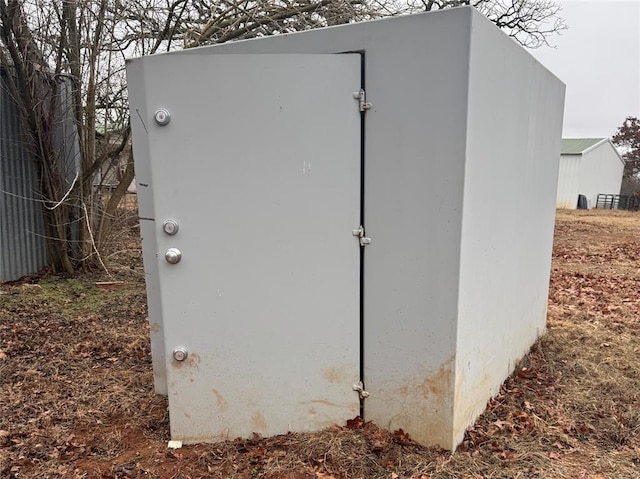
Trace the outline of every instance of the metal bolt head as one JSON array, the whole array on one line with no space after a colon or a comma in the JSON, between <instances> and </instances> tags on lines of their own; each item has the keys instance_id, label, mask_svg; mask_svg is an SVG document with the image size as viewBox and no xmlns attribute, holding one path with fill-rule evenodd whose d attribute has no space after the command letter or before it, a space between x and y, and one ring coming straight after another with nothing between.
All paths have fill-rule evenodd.
<instances>
[{"instance_id":1,"label":"metal bolt head","mask_svg":"<svg viewBox=\"0 0 640 479\"><path fill-rule=\"evenodd\" d=\"M171 117L169 111L163 108L157 110L154 115L155 122L162 126L163 126L167 125L170 121Z\"/></svg>"},{"instance_id":2,"label":"metal bolt head","mask_svg":"<svg viewBox=\"0 0 640 479\"><path fill-rule=\"evenodd\" d=\"M182 255L180 250L176 248L170 248L166 251L165 256L165 258L168 263L172 264L176 264L180 262L181 260Z\"/></svg>"},{"instance_id":3,"label":"metal bolt head","mask_svg":"<svg viewBox=\"0 0 640 479\"><path fill-rule=\"evenodd\" d=\"M173 357L175 360L180 362L185 360L188 356L188 352L186 348L182 347L179 347L173 350Z\"/></svg>"},{"instance_id":4,"label":"metal bolt head","mask_svg":"<svg viewBox=\"0 0 640 479\"><path fill-rule=\"evenodd\" d=\"M163 224L163 229L166 234L170 235L174 235L178 232L179 228L179 225L177 221L173 219L167 219Z\"/></svg>"}]
</instances>

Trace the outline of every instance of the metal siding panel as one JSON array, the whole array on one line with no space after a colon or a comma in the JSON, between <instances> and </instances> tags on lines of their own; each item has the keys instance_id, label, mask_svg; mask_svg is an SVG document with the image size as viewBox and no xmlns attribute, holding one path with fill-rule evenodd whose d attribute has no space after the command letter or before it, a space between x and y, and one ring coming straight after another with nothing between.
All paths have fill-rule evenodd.
<instances>
[{"instance_id":1,"label":"metal siding panel","mask_svg":"<svg viewBox=\"0 0 640 479\"><path fill-rule=\"evenodd\" d=\"M167 395L168 391L166 374L164 330L161 305L157 256L158 251L156 237L155 211L153 203L153 187L151 179L151 161L149 157L149 149L146 144L147 129L143 117L147 112L146 98L140 93L135 97L135 102L130 104L131 112L130 116L133 134L132 140L135 163L138 200L138 208L147 298L154 383L154 388L157 394ZM130 96L145 90L143 64L141 60L127 61L127 83Z\"/></svg>"},{"instance_id":2,"label":"metal siding panel","mask_svg":"<svg viewBox=\"0 0 640 479\"><path fill-rule=\"evenodd\" d=\"M580 158L579 186L580 190L580 194L584 194L590 201L592 206L595 207L598 194L619 194L623 175L624 166L614 148L610 142L607 141L584 153Z\"/></svg>"},{"instance_id":3,"label":"metal siding panel","mask_svg":"<svg viewBox=\"0 0 640 479\"><path fill-rule=\"evenodd\" d=\"M561 155L559 165L558 184L556 204L556 208L576 209L578 197L580 193L579 188L580 166L582 159L582 155Z\"/></svg>"},{"instance_id":4,"label":"metal siding panel","mask_svg":"<svg viewBox=\"0 0 640 479\"><path fill-rule=\"evenodd\" d=\"M65 186L67 190L73 187L74 183L79 176L80 168L80 148L77 128L75 122L73 107L73 93L71 89L71 79L64 77L58 77L58 93L56 111L57 118L55 122L56 128L55 132L57 143L61 151L58 166L65 181ZM79 242L80 238L80 223L76 221L71 225L70 232L72 244L74 248L80 248ZM83 213L75 211L75 219Z\"/></svg>"},{"instance_id":5,"label":"metal siding panel","mask_svg":"<svg viewBox=\"0 0 640 479\"><path fill-rule=\"evenodd\" d=\"M2 88L0 88L0 232L0 280L14 280L39 270L47 264L47 248L44 231L39 190L38 172L26 145L16 106L5 86L6 71L2 69Z\"/></svg>"},{"instance_id":6,"label":"metal siding panel","mask_svg":"<svg viewBox=\"0 0 640 479\"><path fill-rule=\"evenodd\" d=\"M486 408L487 400L499 391L500 386L545 328L554 225L565 86L523 49L475 12L472 25L466 165L464 179L464 199L457 340L454 445L463 439L465 430ZM517 162L513 160L513 151L522 152Z\"/></svg>"}]
</instances>

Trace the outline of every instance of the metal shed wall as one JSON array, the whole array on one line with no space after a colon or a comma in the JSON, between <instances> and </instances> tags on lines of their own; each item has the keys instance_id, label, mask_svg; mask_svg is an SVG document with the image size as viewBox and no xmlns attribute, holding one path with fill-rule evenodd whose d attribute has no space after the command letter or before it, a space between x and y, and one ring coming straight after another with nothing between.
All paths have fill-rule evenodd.
<instances>
[{"instance_id":1,"label":"metal shed wall","mask_svg":"<svg viewBox=\"0 0 640 479\"><path fill-rule=\"evenodd\" d=\"M7 71L2 68L0 86L0 281L14 280L43 268L49 262L42 215L42 207L37 167L27 147L16 104L9 93L6 83Z\"/></svg>"},{"instance_id":2,"label":"metal shed wall","mask_svg":"<svg viewBox=\"0 0 640 479\"><path fill-rule=\"evenodd\" d=\"M366 87L374 108L367 113L365 195L366 227L375 244L366 255L364 307L367 323L364 329L365 343L403 346L365 348L365 383L374 393L367 400L366 418L390 429L402 428L418 441L452 448L453 375L449 372L455 352L460 232L464 167L466 99L471 16L476 14L471 8L462 8L342 26L187 50L165 55L203 55L245 53L331 53L365 51ZM154 238L155 221L142 221L141 226L143 240L154 358L154 374L157 392L166 392L163 322L160 306ZM149 171L136 168L138 187L152 188ZM153 207L140 204L140 217L155 218ZM441 49L424 48L436 42L448 46ZM495 28L485 19L486 27Z\"/></svg>"},{"instance_id":3,"label":"metal shed wall","mask_svg":"<svg viewBox=\"0 0 640 479\"><path fill-rule=\"evenodd\" d=\"M598 194L619 194L621 186L624 167L623 161L610 140L600 139L563 139L563 152L560 157L560 163L556 208L577 209L578 195L585 195L591 205L595 207Z\"/></svg>"},{"instance_id":4,"label":"metal shed wall","mask_svg":"<svg viewBox=\"0 0 640 479\"><path fill-rule=\"evenodd\" d=\"M579 189L580 163L582 159L582 155L560 155L559 172L556 208L576 209L578 196L580 194Z\"/></svg>"},{"instance_id":5,"label":"metal shed wall","mask_svg":"<svg viewBox=\"0 0 640 479\"><path fill-rule=\"evenodd\" d=\"M473 15L469 84L469 108L467 124L467 153L464 186L459 300L456 349L454 442L462 441L466 427L485 409L487 400L499 391L501 384L545 328L555 213L555 196L557 185L565 87L562 82L514 42L506 41L504 33L487 24L482 17ZM513 151L520 150L518 161L513 161Z\"/></svg>"},{"instance_id":6,"label":"metal shed wall","mask_svg":"<svg viewBox=\"0 0 640 479\"><path fill-rule=\"evenodd\" d=\"M1 67L0 97L0 281L16 280L25 275L38 271L48 264L48 250L42 212L44 203L40 188L38 167L29 150L29 140L22 126L17 105L10 92L7 80L10 73L7 69ZM77 179L80 169L80 151L78 133L73 110L71 79L63 74L47 78L44 84L46 89L52 80L57 83L57 97L49 99L56 102L53 134L55 143L59 149L59 153L56 164L64 179L65 188L71 188ZM73 224L71 230L72 240L77 241L79 237L79 224Z\"/></svg>"},{"instance_id":7,"label":"metal shed wall","mask_svg":"<svg viewBox=\"0 0 640 479\"><path fill-rule=\"evenodd\" d=\"M623 162L609 139L593 148L584 152L581 158L580 167L580 189L579 194L585 195L593 207L595 207L598 194L619 194L622 181L624 166Z\"/></svg>"},{"instance_id":8,"label":"metal shed wall","mask_svg":"<svg viewBox=\"0 0 640 479\"><path fill-rule=\"evenodd\" d=\"M365 118L365 211L367 233L374 241L366 251L364 279L364 382L371 395L365 402L365 418L390 429L402 428L419 442L454 448L469 424L543 326L548 279L564 85L475 10L463 8L337 27L171 53L166 56L195 55L206 61L209 54L318 53L364 52L367 94L373 106ZM163 324L177 318L162 318L155 238L158 221L144 221L143 229L156 385L158 391L167 390ZM473 305L497 301L505 294L498 286L511 280L524 288L515 292L508 309L494 311L491 304L474 315ZM497 110L490 98L502 97L504 92L484 96L480 87L471 85L476 79L509 91L510 103ZM510 195L509 215L497 212L504 204L505 195L499 194L505 182L515 185L529 181L527 192ZM475 345L474 335L483 328L507 329L498 348L484 337ZM528 215L534 188L541 185L548 197ZM524 144L528 152L524 162L510 162L512 152ZM151 188L150 171L137 170L139 187ZM152 203L140 208L141 217L156 218ZM477 361L471 376L456 374L471 361ZM488 361L488 382L473 375ZM496 155L494 149L504 138L506 130L510 142ZM499 260L499 266L487 269L479 261ZM490 325L481 323L492 311L498 315ZM503 77L483 65L498 63ZM492 112L500 118L485 124L485 113ZM498 249L494 236L499 235L499 245L509 241L507 250ZM487 179L503 166L508 166L503 175ZM497 357L489 359L480 348L486 348ZM139 60L132 61L128 69L139 68ZM517 73L522 66L533 78ZM535 312L526 316L519 313L530 308ZM522 122L511 122L514 111ZM510 86L509 81L520 81L522 86ZM531 279L517 283L532 271ZM480 234L477 246L473 244L476 233ZM520 321L511 321L515 310ZM212 78L202 82L211 88ZM471 300L463 299L460 287ZM497 195L501 201L493 207Z\"/></svg>"}]
</instances>

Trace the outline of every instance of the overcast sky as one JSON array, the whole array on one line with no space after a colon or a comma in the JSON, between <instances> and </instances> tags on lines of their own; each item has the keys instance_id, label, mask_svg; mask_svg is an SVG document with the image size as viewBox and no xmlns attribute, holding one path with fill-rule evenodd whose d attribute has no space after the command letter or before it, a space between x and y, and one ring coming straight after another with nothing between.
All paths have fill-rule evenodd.
<instances>
[{"instance_id":1,"label":"overcast sky","mask_svg":"<svg viewBox=\"0 0 640 479\"><path fill-rule=\"evenodd\" d=\"M563 136L567 138L588 137L611 137L627 116L640 117L640 0L565 0L560 2L563 7L562 16L569 27L562 35L553 37L550 42L558 48L542 47L529 51L566 84L566 94Z\"/></svg>"}]
</instances>

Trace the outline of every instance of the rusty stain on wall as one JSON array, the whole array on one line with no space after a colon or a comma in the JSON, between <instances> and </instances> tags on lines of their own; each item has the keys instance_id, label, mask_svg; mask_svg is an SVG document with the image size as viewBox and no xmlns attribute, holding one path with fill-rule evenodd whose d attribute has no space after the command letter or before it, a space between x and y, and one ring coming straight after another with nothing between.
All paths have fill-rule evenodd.
<instances>
[{"instance_id":1,"label":"rusty stain on wall","mask_svg":"<svg viewBox=\"0 0 640 479\"><path fill-rule=\"evenodd\" d=\"M468 360L459 360L456 372L454 423L453 429L454 437L462 438L466 429L486 408L486 403L499 392L502 382L499 378L506 377L512 374L515 367L520 362L522 355L518 356L513 360L508 360L502 364L505 369L495 365L494 357L485 355L482 350L474 352L473 361L479 361L484 365L492 365L488 370L500 373L493 376L487 372L483 373L480 379L473 380L468 378Z\"/></svg>"},{"instance_id":2,"label":"rusty stain on wall","mask_svg":"<svg viewBox=\"0 0 640 479\"><path fill-rule=\"evenodd\" d=\"M350 364L342 366L334 366L327 368L322 371L322 375L329 383L336 384L355 380L358 377L353 377L355 370L357 373L357 368L353 365Z\"/></svg>"},{"instance_id":3,"label":"rusty stain on wall","mask_svg":"<svg viewBox=\"0 0 640 479\"><path fill-rule=\"evenodd\" d=\"M449 449L453 448L453 414L455 363L453 356L434 371L424 371L403 377L399 380L374 387L380 391L379 395L374 393L368 404L371 413L368 417L376 421L376 415L389 417L389 411L397 411L386 424L381 422L380 425L391 430L401 428L415 440L423 444L436 445ZM374 390L373 384L368 388ZM379 399L384 396L384 400Z\"/></svg>"},{"instance_id":4,"label":"rusty stain on wall","mask_svg":"<svg viewBox=\"0 0 640 479\"><path fill-rule=\"evenodd\" d=\"M251 425L255 432L267 432L267 424L263 414L257 410L251 417Z\"/></svg>"},{"instance_id":5,"label":"rusty stain on wall","mask_svg":"<svg viewBox=\"0 0 640 479\"><path fill-rule=\"evenodd\" d=\"M317 400L313 400L301 402L301 404L319 404L331 407L346 408L350 408L357 407L357 403L349 404L338 404L327 400L323 400L319 399Z\"/></svg>"},{"instance_id":6,"label":"rusty stain on wall","mask_svg":"<svg viewBox=\"0 0 640 479\"><path fill-rule=\"evenodd\" d=\"M453 360L449 360L439 368L435 374L425 377L421 385L422 393L424 398L428 399L432 396L442 398L450 392L452 387L454 370L453 372Z\"/></svg>"},{"instance_id":7,"label":"rusty stain on wall","mask_svg":"<svg viewBox=\"0 0 640 479\"><path fill-rule=\"evenodd\" d=\"M200 361L200 356L196 353L189 353L188 357L183 361L178 361L172 360L171 363L174 368L179 369L198 369Z\"/></svg>"},{"instance_id":8,"label":"rusty stain on wall","mask_svg":"<svg viewBox=\"0 0 640 479\"><path fill-rule=\"evenodd\" d=\"M219 411L224 412L227 408L227 402L219 392L217 389L211 389L212 392L216 399L216 403Z\"/></svg>"}]
</instances>

